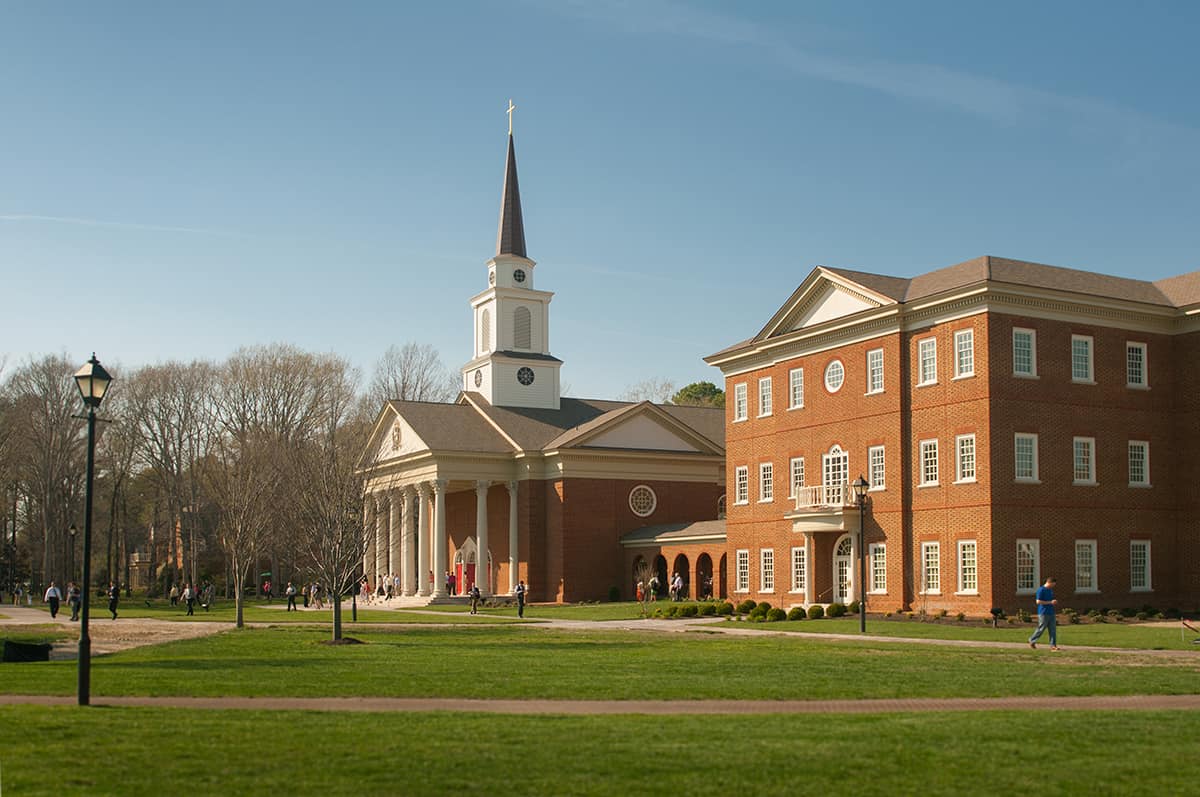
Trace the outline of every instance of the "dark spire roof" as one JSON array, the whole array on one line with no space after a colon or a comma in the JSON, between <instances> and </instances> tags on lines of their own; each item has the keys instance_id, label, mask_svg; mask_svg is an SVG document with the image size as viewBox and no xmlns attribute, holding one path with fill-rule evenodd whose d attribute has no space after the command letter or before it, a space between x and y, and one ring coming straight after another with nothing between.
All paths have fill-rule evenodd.
<instances>
[{"instance_id":1,"label":"dark spire roof","mask_svg":"<svg viewBox=\"0 0 1200 797\"><path fill-rule=\"evenodd\" d=\"M509 133L506 169L497 241L497 255L508 254L527 257L519 190L513 136Z\"/></svg>"}]
</instances>

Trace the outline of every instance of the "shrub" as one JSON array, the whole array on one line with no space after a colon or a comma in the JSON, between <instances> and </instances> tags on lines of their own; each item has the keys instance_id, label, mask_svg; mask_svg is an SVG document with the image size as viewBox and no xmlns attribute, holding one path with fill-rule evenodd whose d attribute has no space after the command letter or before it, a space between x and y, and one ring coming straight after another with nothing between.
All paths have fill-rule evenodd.
<instances>
[{"instance_id":1,"label":"shrub","mask_svg":"<svg viewBox=\"0 0 1200 797\"><path fill-rule=\"evenodd\" d=\"M681 617L696 617L699 613L699 607L695 604L688 604L679 607L678 615Z\"/></svg>"},{"instance_id":2,"label":"shrub","mask_svg":"<svg viewBox=\"0 0 1200 797\"><path fill-rule=\"evenodd\" d=\"M828 612L828 616L833 618L840 617L846 614L847 607L843 604L839 603L834 603L830 605Z\"/></svg>"},{"instance_id":3,"label":"shrub","mask_svg":"<svg viewBox=\"0 0 1200 797\"><path fill-rule=\"evenodd\" d=\"M956 621L961 622L965 621L966 617L965 613L961 612L959 612L956 616Z\"/></svg>"},{"instance_id":4,"label":"shrub","mask_svg":"<svg viewBox=\"0 0 1200 797\"><path fill-rule=\"evenodd\" d=\"M766 614L766 621L771 622L783 621L783 620L787 619L787 612L780 608L771 608Z\"/></svg>"},{"instance_id":5,"label":"shrub","mask_svg":"<svg viewBox=\"0 0 1200 797\"><path fill-rule=\"evenodd\" d=\"M804 608L799 606L797 606L790 609L787 613L786 618L790 621L798 621L806 618L806 614Z\"/></svg>"},{"instance_id":6,"label":"shrub","mask_svg":"<svg viewBox=\"0 0 1200 797\"><path fill-rule=\"evenodd\" d=\"M807 611L808 619L814 620L823 618L825 615L824 609L821 605L815 604L809 607Z\"/></svg>"},{"instance_id":7,"label":"shrub","mask_svg":"<svg viewBox=\"0 0 1200 797\"><path fill-rule=\"evenodd\" d=\"M1135 618L1139 621L1144 621L1148 620L1150 616L1146 611L1140 611L1136 613Z\"/></svg>"},{"instance_id":8,"label":"shrub","mask_svg":"<svg viewBox=\"0 0 1200 797\"><path fill-rule=\"evenodd\" d=\"M716 614L723 616L729 616L734 614L735 608L731 602L726 601L716 606Z\"/></svg>"},{"instance_id":9,"label":"shrub","mask_svg":"<svg viewBox=\"0 0 1200 797\"><path fill-rule=\"evenodd\" d=\"M711 602L707 602L698 607L698 614L701 616L715 616L717 613L717 605Z\"/></svg>"},{"instance_id":10,"label":"shrub","mask_svg":"<svg viewBox=\"0 0 1200 797\"><path fill-rule=\"evenodd\" d=\"M1168 619L1180 619L1181 615L1180 610L1176 608L1172 607L1167 609L1164 613L1164 617Z\"/></svg>"},{"instance_id":11,"label":"shrub","mask_svg":"<svg viewBox=\"0 0 1200 797\"><path fill-rule=\"evenodd\" d=\"M674 604L670 604L665 608L664 612L664 616L668 618L674 618L679 616L679 611L681 607Z\"/></svg>"},{"instance_id":12,"label":"shrub","mask_svg":"<svg viewBox=\"0 0 1200 797\"><path fill-rule=\"evenodd\" d=\"M608 598L609 602L619 602L621 598L620 588L614 585L610 587L608 594Z\"/></svg>"},{"instance_id":13,"label":"shrub","mask_svg":"<svg viewBox=\"0 0 1200 797\"><path fill-rule=\"evenodd\" d=\"M745 599L737 605L737 612L740 614L749 614L755 607L757 605L755 601L751 599Z\"/></svg>"},{"instance_id":14,"label":"shrub","mask_svg":"<svg viewBox=\"0 0 1200 797\"><path fill-rule=\"evenodd\" d=\"M1137 614L1137 610L1131 607L1127 607L1120 610L1121 616L1128 618L1132 618Z\"/></svg>"},{"instance_id":15,"label":"shrub","mask_svg":"<svg viewBox=\"0 0 1200 797\"><path fill-rule=\"evenodd\" d=\"M948 610L944 608L937 613L937 617L939 618L943 618L947 616L948 614Z\"/></svg>"},{"instance_id":16,"label":"shrub","mask_svg":"<svg viewBox=\"0 0 1200 797\"><path fill-rule=\"evenodd\" d=\"M1017 614L1017 618L1022 622L1031 622L1031 617L1030 612L1025 609L1018 609Z\"/></svg>"},{"instance_id":17,"label":"shrub","mask_svg":"<svg viewBox=\"0 0 1200 797\"><path fill-rule=\"evenodd\" d=\"M1087 616L1090 618L1096 618L1102 616L1102 612L1097 609L1092 609L1087 612Z\"/></svg>"},{"instance_id":18,"label":"shrub","mask_svg":"<svg viewBox=\"0 0 1200 797\"><path fill-rule=\"evenodd\" d=\"M855 600L850 603L847 608L850 614L858 614L860 610L860 604L858 600Z\"/></svg>"},{"instance_id":19,"label":"shrub","mask_svg":"<svg viewBox=\"0 0 1200 797\"><path fill-rule=\"evenodd\" d=\"M663 609L660 607L654 610L651 617L658 618L663 618Z\"/></svg>"},{"instance_id":20,"label":"shrub","mask_svg":"<svg viewBox=\"0 0 1200 797\"><path fill-rule=\"evenodd\" d=\"M1115 609L1113 609L1107 612L1107 616L1112 619L1119 621L1122 619L1122 611Z\"/></svg>"}]
</instances>

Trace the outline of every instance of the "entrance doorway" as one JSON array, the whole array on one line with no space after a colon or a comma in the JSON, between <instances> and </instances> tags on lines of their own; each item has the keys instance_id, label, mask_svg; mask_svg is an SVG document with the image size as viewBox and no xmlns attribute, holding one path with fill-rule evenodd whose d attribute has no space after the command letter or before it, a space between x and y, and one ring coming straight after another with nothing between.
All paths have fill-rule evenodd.
<instances>
[{"instance_id":1,"label":"entrance doorway","mask_svg":"<svg viewBox=\"0 0 1200 797\"><path fill-rule=\"evenodd\" d=\"M711 598L713 593L714 586L713 577L713 566L711 558L708 553L703 553L697 558L696 573L696 577L697 597L701 599Z\"/></svg>"},{"instance_id":2,"label":"entrance doorway","mask_svg":"<svg viewBox=\"0 0 1200 797\"><path fill-rule=\"evenodd\" d=\"M848 604L850 600L851 581L853 569L853 561L852 556L853 550L852 541L849 536L843 536L836 544L833 557L833 602L844 604Z\"/></svg>"}]
</instances>

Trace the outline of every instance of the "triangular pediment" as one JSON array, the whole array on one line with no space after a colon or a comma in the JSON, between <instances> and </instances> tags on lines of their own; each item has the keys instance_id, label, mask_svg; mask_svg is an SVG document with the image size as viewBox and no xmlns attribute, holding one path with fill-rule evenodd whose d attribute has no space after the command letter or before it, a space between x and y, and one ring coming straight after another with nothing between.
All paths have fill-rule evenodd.
<instances>
[{"instance_id":1,"label":"triangular pediment","mask_svg":"<svg viewBox=\"0 0 1200 797\"><path fill-rule=\"evenodd\" d=\"M429 447L413 428L396 410L393 405L387 403L380 414L360 462L360 467L369 467L412 454L428 451Z\"/></svg>"},{"instance_id":2,"label":"triangular pediment","mask_svg":"<svg viewBox=\"0 0 1200 797\"><path fill-rule=\"evenodd\" d=\"M819 267L812 272L754 339L760 340L815 326L844 317L849 317L865 311L896 304L895 300L823 267Z\"/></svg>"},{"instance_id":3,"label":"triangular pediment","mask_svg":"<svg viewBox=\"0 0 1200 797\"><path fill-rule=\"evenodd\" d=\"M642 402L613 411L580 428L570 431L551 443L551 448L596 448L629 450L666 451L712 455L723 455L723 451L709 439L650 402Z\"/></svg>"},{"instance_id":4,"label":"triangular pediment","mask_svg":"<svg viewBox=\"0 0 1200 797\"><path fill-rule=\"evenodd\" d=\"M699 452L699 448L656 420L642 414L619 423L587 440L586 446L593 447Z\"/></svg>"}]
</instances>

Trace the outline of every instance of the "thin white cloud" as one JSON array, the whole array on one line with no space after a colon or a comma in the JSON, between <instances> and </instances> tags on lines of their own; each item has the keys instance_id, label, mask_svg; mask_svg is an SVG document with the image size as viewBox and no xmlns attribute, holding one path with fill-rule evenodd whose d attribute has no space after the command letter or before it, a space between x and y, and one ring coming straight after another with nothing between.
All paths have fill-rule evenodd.
<instances>
[{"instance_id":1,"label":"thin white cloud","mask_svg":"<svg viewBox=\"0 0 1200 797\"><path fill-rule=\"evenodd\" d=\"M25 222L63 224L92 227L124 229L158 232L170 232L231 237L241 237L234 233L211 229L158 225L69 217L29 214L0 214L0 222L20 223Z\"/></svg>"}]
</instances>

